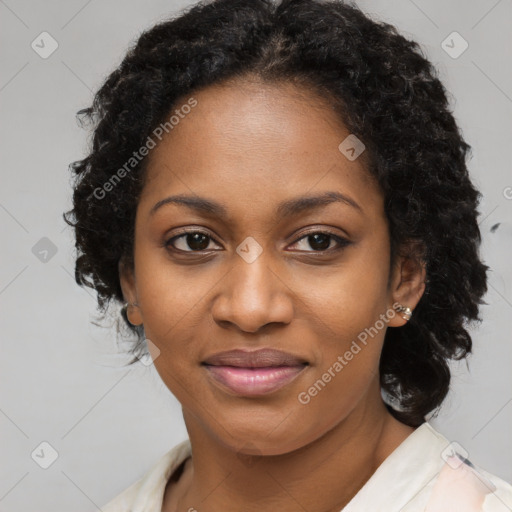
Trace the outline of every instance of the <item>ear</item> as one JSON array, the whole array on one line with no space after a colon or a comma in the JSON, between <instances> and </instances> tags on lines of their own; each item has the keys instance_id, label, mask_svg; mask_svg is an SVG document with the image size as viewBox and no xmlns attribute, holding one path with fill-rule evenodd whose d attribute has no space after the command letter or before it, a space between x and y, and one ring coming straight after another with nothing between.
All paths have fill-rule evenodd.
<instances>
[{"instance_id":1,"label":"ear","mask_svg":"<svg viewBox=\"0 0 512 512\"><path fill-rule=\"evenodd\" d=\"M142 318L138 304L137 293L133 265L128 264L122 257L118 265L118 269L120 284L125 302L132 304L137 304L137 305L128 306L126 311L128 319L133 326L142 324Z\"/></svg>"},{"instance_id":2,"label":"ear","mask_svg":"<svg viewBox=\"0 0 512 512\"><path fill-rule=\"evenodd\" d=\"M400 252L393 266L390 287L390 296L391 302L388 307L395 309L392 304L399 303L405 307L409 307L414 315L414 309L420 300L425 290L426 272L426 265L424 260L425 248L422 244L414 240L403 245ZM387 323L391 327L399 327L407 323L401 313L397 312Z\"/></svg>"}]
</instances>

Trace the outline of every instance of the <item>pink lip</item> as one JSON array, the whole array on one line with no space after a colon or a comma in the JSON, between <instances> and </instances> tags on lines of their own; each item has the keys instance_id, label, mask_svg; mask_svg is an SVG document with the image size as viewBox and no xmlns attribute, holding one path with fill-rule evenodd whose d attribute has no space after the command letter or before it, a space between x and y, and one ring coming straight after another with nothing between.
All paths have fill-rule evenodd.
<instances>
[{"instance_id":1,"label":"pink lip","mask_svg":"<svg viewBox=\"0 0 512 512\"><path fill-rule=\"evenodd\" d=\"M249 367L221 366L207 365L205 367L210 375L213 379L233 392L233 393L248 396L253 396L264 395L276 391L289 383L297 377L300 372L306 368L306 365L294 366L262 367L253 368Z\"/></svg>"},{"instance_id":2,"label":"pink lip","mask_svg":"<svg viewBox=\"0 0 512 512\"><path fill-rule=\"evenodd\" d=\"M306 367L308 363L305 359L285 352L270 348L265 348L254 351L249 351L240 349L217 353L207 358L203 364L209 375L215 383L220 384L223 389L227 389L236 394L247 396L258 396L274 392L288 384L298 376Z\"/></svg>"}]
</instances>

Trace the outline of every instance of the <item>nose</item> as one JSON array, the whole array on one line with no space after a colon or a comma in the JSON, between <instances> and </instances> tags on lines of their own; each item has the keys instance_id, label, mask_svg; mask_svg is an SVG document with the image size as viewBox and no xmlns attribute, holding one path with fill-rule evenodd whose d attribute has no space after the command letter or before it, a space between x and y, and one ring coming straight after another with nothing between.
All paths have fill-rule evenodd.
<instances>
[{"instance_id":1,"label":"nose","mask_svg":"<svg viewBox=\"0 0 512 512\"><path fill-rule=\"evenodd\" d=\"M268 324L280 324L284 325L290 323L293 317L293 308L292 291L289 284L275 271L270 268L268 260L261 255L250 264L235 254L232 268L228 273L220 286L220 292L216 295L212 307L212 314L216 323L222 327L235 326L244 332L255 333Z\"/></svg>"}]
</instances>

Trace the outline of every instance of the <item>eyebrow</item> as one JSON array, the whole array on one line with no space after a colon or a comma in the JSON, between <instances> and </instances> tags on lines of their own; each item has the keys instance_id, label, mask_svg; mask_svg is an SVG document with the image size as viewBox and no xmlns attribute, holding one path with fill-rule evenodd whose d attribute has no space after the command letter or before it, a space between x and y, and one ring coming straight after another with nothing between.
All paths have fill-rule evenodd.
<instances>
[{"instance_id":1,"label":"eyebrow","mask_svg":"<svg viewBox=\"0 0 512 512\"><path fill-rule=\"evenodd\" d=\"M300 196L280 203L276 209L276 217L285 218L312 210L333 203L340 203L348 205L359 211L360 213L364 213L362 207L354 200L348 196L339 192L329 191L321 194L309 196ZM167 204L178 204L200 213L213 215L223 218L227 218L228 214L227 210L223 205L212 200L196 196L178 195L170 196L159 201L152 207L149 213L150 216L163 206Z\"/></svg>"}]
</instances>

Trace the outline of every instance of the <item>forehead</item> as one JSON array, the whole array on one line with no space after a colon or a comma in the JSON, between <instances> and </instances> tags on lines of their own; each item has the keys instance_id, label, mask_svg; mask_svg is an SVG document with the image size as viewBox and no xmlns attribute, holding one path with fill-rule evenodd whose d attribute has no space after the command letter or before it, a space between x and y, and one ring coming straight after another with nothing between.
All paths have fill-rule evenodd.
<instances>
[{"instance_id":1,"label":"forehead","mask_svg":"<svg viewBox=\"0 0 512 512\"><path fill-rule=\"evenodd\" d=\"M184 193L217 198L221 202L234 205L238 198L250 199L252 208L267 205L284 197L331 191L337 191L351 196L359 203L377 203L371 207L380 208L380 193L365 169L365 153L351 162L338 147L350 134L330 105L316 94L288 83L271 84L249 81L236 81L208 87L190 95L197 102L193 108L180 111L180 107L190 102L190 97L183 97L169 114L181 114L171 129L162 138L148 156L146 182L139 206L147 210L166 195Z\"/></svg>"}]
</instances>

